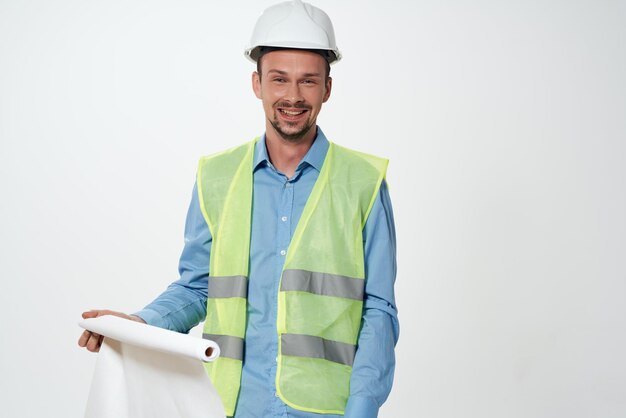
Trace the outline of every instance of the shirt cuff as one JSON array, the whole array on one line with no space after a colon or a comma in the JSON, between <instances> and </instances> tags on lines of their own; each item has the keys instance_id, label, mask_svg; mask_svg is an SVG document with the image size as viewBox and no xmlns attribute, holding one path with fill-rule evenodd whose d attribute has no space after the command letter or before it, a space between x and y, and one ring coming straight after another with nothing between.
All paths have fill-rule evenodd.
<instances>
[{"instance_id":1,"label":"shirt cuff","mask_svg":"<svg viewBox=\"0 0 626 418\"><path fill-rule=\"evenodd\" d=\"M167 325L161 315L157 312L153 310L148 309L144 309L132 314L132 315L137 316L144 320L146 324L158 327L167 329Z\"/></svg>"},{"instance_id":2,"label":"shirt cuff","mask_svg":"<svg viewBox=\"0 0 626 418\"><path fill-rule=\"evenodd\" d=\"M379 405L375 400L371 398L354 396L350 396L347 403L345 411L344 418L376 418L378 415Z\"/></svg>"}]
</instances>

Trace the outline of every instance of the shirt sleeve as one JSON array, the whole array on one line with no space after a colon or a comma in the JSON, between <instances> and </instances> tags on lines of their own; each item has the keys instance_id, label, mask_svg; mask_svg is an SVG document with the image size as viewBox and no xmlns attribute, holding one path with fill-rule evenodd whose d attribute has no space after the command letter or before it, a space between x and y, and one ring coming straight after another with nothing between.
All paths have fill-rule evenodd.
<instances>
[{"instance_id":1,"label":"shirt sleeve","mask_svg":"<svg viewBox=\"0 0 626 418\"><path fill-rule=\"evenodd\" d=\"M345 418L377 418L379 408L386 400L392 388L395 365L395 345L398 339L399 327L395 302L394 285L396 274L396 236L392 208L386 183L383 182L364 229L365 283L365 297L362 324L350 382L350 395L345 412Z\"/></svg>"},{"instance_id":2,"label":"shirt sleeve","mask_svg":"<svg viewBox=\"0 0 626 418\"><path fill-rule=\"evenodd\" d=\"M204 319L206 315L206 309L208 282L210 254L212 239L211 234L200 208L197 190L197 185L194 185L191 201L186 218L184 239L185 243L179 262L179 270L180 278L168 286L166 290L142 310L133 314L140 317L148 324L179 332L186 333Z\"/></svg>"}]
</instances>

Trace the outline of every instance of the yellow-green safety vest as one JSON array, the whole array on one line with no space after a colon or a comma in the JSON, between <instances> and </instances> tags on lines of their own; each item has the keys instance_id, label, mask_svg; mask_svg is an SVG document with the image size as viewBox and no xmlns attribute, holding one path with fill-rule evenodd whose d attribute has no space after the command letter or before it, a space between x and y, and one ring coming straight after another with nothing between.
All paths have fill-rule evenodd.
<instances>
[{"instance_id":1,"label":"yellow-green safety vest","mask_svg":"<svg viewBox=\"0 0 626 418\"><path fill-rule=\"evenodd\" d=\"M362 316L365 277L362 232L386 172L387 160L361 153L330 143L322 168L301 215L287 252L279 286L277 313L278 359L276 378L276 392L283 402L295 409L318 413L343 414L348 399L350 378ZM221 398L228 416L234 415L241 379L246 323L253 182L253 158L256 139L250 143L200 159L197 181L200 205L212 236L207 308L203 337L217 341L222 353L216 361L204 365Z\"/></svg>"}]
</instances>

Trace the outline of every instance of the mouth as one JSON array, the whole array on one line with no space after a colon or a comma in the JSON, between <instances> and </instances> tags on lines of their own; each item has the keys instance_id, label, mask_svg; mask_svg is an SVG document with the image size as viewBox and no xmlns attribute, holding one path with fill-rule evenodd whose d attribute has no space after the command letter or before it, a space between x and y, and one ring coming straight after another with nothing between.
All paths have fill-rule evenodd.
<instances>
[{"instance_id":1,"label":"mouth","mask_svg":"<svg viewBox=\"0 0 626 418\"><path fill-rule=\"evenodd\" d=\"M302 119L306 114L310 110L299 108L277 108L278 112L282 118L290 121L294 121Z\"/></svg>"}]
</instances>

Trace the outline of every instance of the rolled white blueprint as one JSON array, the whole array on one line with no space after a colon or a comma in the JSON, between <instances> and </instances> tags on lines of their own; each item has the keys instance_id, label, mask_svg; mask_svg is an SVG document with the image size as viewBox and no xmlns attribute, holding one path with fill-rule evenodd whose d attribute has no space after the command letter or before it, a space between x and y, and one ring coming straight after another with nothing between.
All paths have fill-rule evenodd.
<instances>
[{"instance_id":1,"label":"rolled white blueprint","mask_svg":"<svg viewBox=\"0 0 626 418\"><path fill-rule=\"evenodd\" d=\"M215 342L186 335L110 315L79 321L81 327L105 336L98 357L85 413L85 418L201 418L224 418L225 414L218 395L203 367L203 362L211 361L219 357L219 347Z\"/></svg>"}]
</instances>

